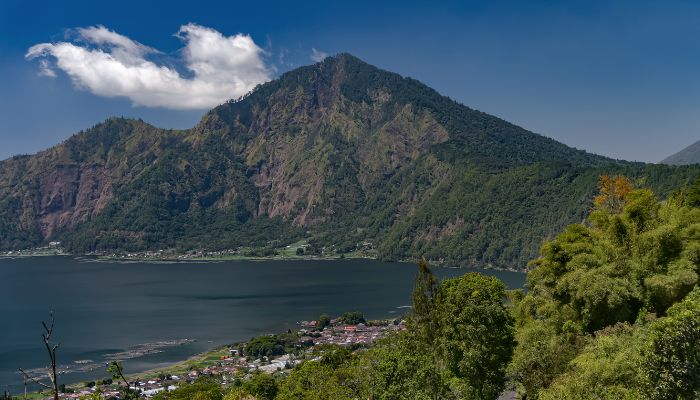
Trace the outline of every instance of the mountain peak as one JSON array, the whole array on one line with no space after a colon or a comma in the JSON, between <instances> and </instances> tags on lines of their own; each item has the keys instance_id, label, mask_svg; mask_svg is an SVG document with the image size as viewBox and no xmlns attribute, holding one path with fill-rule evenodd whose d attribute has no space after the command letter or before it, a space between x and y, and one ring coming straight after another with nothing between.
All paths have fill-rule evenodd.
<instances>
[{"instance_id":1,"label":"mountain peak","mask_svg":"<svg viewBox=\"0 0 700 400\"><path fill-rule=\"evenodd\" d=\"M350 64L354 64L358 66L364 66L373 68L377 68L367 62L352 54L347 52L342 52L334 55L330 55L320 61L311 65L323 65Z\"/></svg>"},{"instance_id":2,"label":"mountain peak","mask_svg":"<svg viewBox=\"0 0 700 400\"><path fill-rule=\"evenodd\" d=\"M660 162L662 164L679 165L700 164L700 141L697 141L689 146L674 154L666 158Z\"/></svg>"},{"instance_id":3,"label":"mountain peak","mask_svg":"<svg viewBox=\"0 0 700 400\"><path fill-rule=\"evenodd\" d=\"M321 61L330 60L334 62L346 62L350 61L353 62L357 62L369 65L368 63L355 56L348 52L342 52L327 57L323 60Z\"/></svg>"},{"instance_id":4,"label":"mountain peak","mask_svg":"<svg viewBox=\"0 0 700 400\"><path fill-rule=\"evenodd\" d=\"M254 89L247 97L224 104L208 112L194 129L170 132L135 120L112 118L40 154L3 161L0 173L0 249L11 249L59 240L71 251L177 248L229 249L251 247L275 252L273 247L307 239L316 248L342 253L355 250L359 243L385 259L422 256L473 265L519 266L534 256L544 237L569 222L578 221L596 187L596 178L608 163L618 170L643 166L625 165L577 150L451 100L418 81L377 68L346 52L312 65L298 68ZM655 178L681 179L695 170L680 171L660 166Z\"/></svg>"},{"instance_id":5,"label":"mountain peak","mask_svg":"<svg viewBox=\"0 0 700 400\"><path fill-rule=\"evenodd\" d=\"M245 98L217 107L205 116L196 130L201 133L225 131L234 136L242 137L252 133L250 129L259 130L261 123L274 131L272 125L279 127L297 125L302 121L313 124L314 129L333 127L348 135L351 142L360 136L348 132L358 129L366 134L388 123L398 116L406 116L402 112L431 121L447 133L450 150L443 155L493 165L504 165L528 163L546 160L582 161L586 163L596 163L606 159L566 146L552 139L533 133L493 116L472 109L446 97L419 81L380 69L348 53L341 53L314 64L283 73L279 78L258 87ZM350 127L341 120L354 120L354 126ZM402 137L407 133L400 128L395 133Z\"/></svg>"}]
</instances>

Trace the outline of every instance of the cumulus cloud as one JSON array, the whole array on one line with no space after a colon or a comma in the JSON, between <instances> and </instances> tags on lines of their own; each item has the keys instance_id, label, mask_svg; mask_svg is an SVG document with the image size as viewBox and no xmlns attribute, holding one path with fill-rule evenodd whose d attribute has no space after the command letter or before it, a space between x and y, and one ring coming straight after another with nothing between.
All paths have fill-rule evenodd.
<instances>
[{"instance_id":1,"label":"cumulus cloud","mask_svg":"<svg viewBox=\"0 0 700 400\"><path fill-rule=\"evenodd\" d=\"M310 57L312 61L317 62L319 62L323 60L329 56L326 52L320 51L314 48L312 48Z\"/></svg>"},{"instance_id":2,"label":"cumulus cloud","mask_svg":"<svg viewBox=\"0 0 700 400\"><path fill-rule=\"evenodd\" d=\"M226 36L213 29L190 23L182 26L176 35L185 44L181 51L181 61L192 76L183 76L173 67L159 64L151 59L158 51L101 26L76 29L76 40L53 43L40 43L29 48L25 57L29 59L40 58L40 75L56 77L55 69L64 71L76 86L100 96L130 98L134 105L178 109L206 109L246 94L257 85L272 79L272 69L264 62L264 52L249 35L241 34Z\"/></svg>"}]
</instances>

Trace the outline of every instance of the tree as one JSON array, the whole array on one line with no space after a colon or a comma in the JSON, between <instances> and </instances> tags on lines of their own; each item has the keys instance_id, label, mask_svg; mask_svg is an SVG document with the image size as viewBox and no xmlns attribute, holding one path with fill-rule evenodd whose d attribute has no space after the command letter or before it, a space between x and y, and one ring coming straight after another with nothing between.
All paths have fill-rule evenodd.
<instances>
[{"instance_id":1,"label":"tree","mask_svg":"<svg viewBox=\"0 0 700 400\"><path fill-rule=\"evenodd\" d=\"M81 395L80 400L106 400L106 399L99 389L94 392L88 395L82 396Z\"/></svg>"},{"instance_id":2,"label":"tree","mask_svg":"<svg viewBox=\"0 0 700 400\"><path fill-rule=\"evenodd\" d=\"M673 194L671 199L683 205L690 207L700 207L700 177L696 178L692 184L686 186L678 190Z\"/></svg>"},{"instance_id":3,"label":"tree","mask_svg":"<svg viewBox=\"0 0 700 400\"><path fill-rule=\"evenodd\" d=\"M550 398L575 398L586 390L592 398L621 398L625 396L639 396L642 379L631 380L632 364L623 362L639 352L642 341L638 340L631 345L634 351L627 352L624 331L612 333L611 327L633 324L634 338L642 338L646 319L666 316L697 284L700 267L700 248L698 230L700 223L700 209L687 200L690 189L683 189L666 201L660 201L651 190L643 188L632 190L630 180L619 177L601 177L601 192L587 221L569 226L553 240L544 244L539 258L530 263L532 270L528 275L528 293L515 305L514 314L517 319L517 346L509 370L526 391L527 399L536 399L541 394ZM648 361L650 382L664 381L665 385L658 384L659 391L674 385L673 376L680 380L683 375L679 369L665 370L663 358L653 358L653 354L670 358L674 354L671 347L663 347L673 342L673 317L658 322L669 329L658 331L657 352L648 351ZM676 346L696 340L677 331ZM675 361L693 352L686 347ZM683 382L693 382L690 376L684 376ZM666 392L655 398L670 398Z\"/></svg>"},{"instance_id":4,"label":"tree","mask_svg":"<svg viewBox=\"0 0 700 400\"><path fill-rule=\"evenodd\" d=\"M166 392L160 392L152 398L155 400L222 400L224 396L223 390L221 384L212 378L208 377L202 377L190 384L181 385L176 389Z\"/></svg>"},{"instance_id":5,"label":"tree","mask_svg":"<svg viewBox=\"0 0 700 400\"><path fill-rule=\"evenodd\" d=\"M223 400L257 400L254 396L247 392L241 387L234 387L224 396Z\"/></svg>"},{"instance_id":6,"label":"tree","mask_svg":"<svg viewBox=\"0 0 700 400\"><path fill-rule=\"evenodd\" d=\"M126 400L131 399L137 399L139 394L131 389L131 385L124 375L123 371L123 367L120 361L113 361L108 364L107 371L112 374L112 379L121 381L125 385L122 391L122 398Z\"/></svg>"},{"instance_id":7,"label":"tree","mask_svg":"<svg viewBox=\"0 0 700 400\"><path fill-rule=\"evenodd\" d=\"M539 392L549 386L553 380L565 370L568 364L576 355L579 347L575 337L560 334L551 323L544 321L530 321L518 327L516 334L517 348L516 346L512 360L508 368L508 374L521 384L528 399L536 399Z\"/></svg>"},{"instance_id":8,"label":"tree","mask_svg":"<svg viewBox=\"0 0 700 400\"><path fill-rule=\"evenodd\" d=\"M486 399L496 399L504 388L506 367L511 359L514 346L514 334L513 319L503 302L506 297L505 285L496 278L474 273L468 273L458 278L448 279L440 284L437 299L437 307L440 316L437 343L441 362L448 376L456 378L450 381L450 388L459 398Z\"/></svg>"},{"instance_id":9,"label":"tree","mask_svg":"<svg viewBox=\"0 0 700 400\"><path fill-rule=\"evenodd\" d=\"M326 327L330 325L331 321L331 317L326 314L321 314L317 320L316 323L316 327L318 330L322 330Z\"/></svg>"},{"instance_id":10,"label":"tree","mask_svg":"<svg viewBox=\"0 0 700 400\"><path fill-rule=\"evenodd\" d=\"M409 324L412 330L418 335L430 346L433 344L437 328L437 319L435 302L438 289L438 281L430 269L425 259L421 258L418 264L418 275L415 282L412 297L412 310L409 316Z\"/></svg>"},{"instance_id":11,"label":"tree","mask_svg":"<svg viewBox=\"0 0 700 400\"><path fill-rule=\"evenodd\" d=\"M636 324L620 323L597 332L580 352L568 365L565 372L555 378L550 386L536 393L541 400L578 399L585 400L604 399L628 399L675 400L700 398L700 288L696 288L683 300L670 308L666 317L654 319L653 315L640 316Z\"/></svg>"},{"instance_id":12,"label":"tree","mask_svg":"<svg viewBox=\"0 0 700 400\"><path fill-rule=\"evenodd\" d=\"M625 203L627 195L633 190L633 185L630 179L621 175L614 176L602 175L599 180L600 193L594 198L594 204L600 208L605 208L613 212L620 212Z\"/></svg>"},{"instance_id":13,"label":"tree","mask_svg":"<svg viewBox=\"0 0 700 400\"><path fill-rule=\"evenodd\" d=\"M408 329L386 337L367 350L353 353L351 349L331 346L324 348L318 360L305 362L294 368L289 376L281 381L276 400L307 399L347 399L398 400L410 398L419 400L494 399L500 394L505 382L505 371L513 349L513 319L504 303L506 296L505 285L496 278L473 273L439 283L423 259L419 264L413 296L413 310L409 316ZM347 322L359 322L361 313L343 316ZM253 394L253 390L244 383L243 392Z\"/></svg>"},{"instance_id":14,"label":"tree","mask_svg":"<svg viewBox=\"0 0 700 400\"><path fill-rule=\"evenodd\" d=\"M351 366L352 375L358 381L357 388L358 395L353 398L392 400L414 399L418 400L443 399L451 399L445 383L436 372L435 365L436 358L433 353L427 352L423 343L418 341L410 331L405 331L389 337L381 341L366 352L361 354L355 364Z\"/></svg>"},{"instance_id":15,"label":"tree","mask_svg":"<svg viewBox=\"0 0 700 400\"><path fill-rule=\"evenodd\" d=\"M316 361L307 361L294 368L289 376L281 382L276 398L276 400L323 400L327 399L344 400L349 400L353 398L349 387L342 384L338 370L334 369L329 365Z\"/></svg>"},{"instance_id":16,"label":"tree","mask_svg":"<svg viewBox=\"0 0 700 400\"><path fill-rule=\"evenodd\" d=\"M436 303L436 299L438 291L438 281L430 269L425 259L421 258L418 264L418 273L412 295L412 310L408 320L411 337L417 347L416 351L429 355L433 358L425 371L424 384L429 390L433 399L439 399L444 390L444 386L442 382L438 368L438 350L435 342L438 331L439 318Z\"/></svg>"},{"instance_id":17,"label":"tree","mask_svg":"<svg viewBox=\"0 0 700 400\"><path fill-rule=\"evenodd\" d=\"M364 317L363 313L362 313L358 311L353 311L355 312L347 312L342 314L340 318L340 321L346 324L353 325L355 325L361 323L366 323L365 317Z\"/></svg>"},{"instance_id":18,"label":"tree","mask_svg":"<svg viewBox=\"0 0 700 400\"><path fill-rule=\"evenodd\" d=\"M569 364L566 372L554 378L553 383L539 394L539 400L568 400L627 399L631 400L645 398L640 390L638 368L641 358L639 350L644 336L644 330L639 326L634 326L620 323L596 333L587 345Z\"/></svg>"},{"instance_id":19,"label":"tree","mask_svg":"<svg viewBox=\"0 0 700 400\"><path fill-rule=\"evenodd\" d=\"M248 380L243 383L243 389L248 393L254 396L258 400L273 400L277 394L278 390L278 385L274 377L268 374L260 373L256 373Z\"/></svg>"},{"instance_id":20,"label":"tree","mask_svg":"<svg viewBox=\"0 0 700 400\"><path fill-rule=\"evenodd\" d=\"M255 357L264 357L262 356L270 357L286 354L285 344L282 335L267 335L254 338L245 345L245 354Z\"/></svg>"},{"instance_id":21,"label":"tree","mask_svg":"<svg viewBox=\"0 0 700 400\"><path fill-rule=\"evenodd\" d=\"M651 324L649 337L642 351L642 358L641 367L646 397L653 400L670 399L695 399L700 398L700 288L696 287L683 301L671 307L668 311L668 317L659 320Z\"/></svg>"},{"instance_id":22,"label":"tree","mask_svg":"<svg viewBox=\"0 0 700 400\"><path fill-rule=\"evenodd\" d=\"M47 369L47 374L51 384L44 383L28 374L21 368L18 369L23 375L25 379L25 393L26 391L26 381L31 381L47 389L51 390L54 400L59 400L59 386L57 378L56 361L56 353L61 343L55 344L51 342L54 326L54 316L52 311L50 314L50 322L47 326L46 322L42 321L42 325L44 329L44 333L42 333L42 340L47 351L50 363Z\"/></svg>"},{"instance_id":23,"label":"tree","mask_svg":"<svg viewBox=\"0 0 700 400\"><path fill-rule=\"evenodd\" d=\"M321 354L320 361L321 363L330 367L336 369L340 367L351 360L353 352L349 347L341 346L332 344L318 346L317 348Z\"/></svg>"}]
</instances>

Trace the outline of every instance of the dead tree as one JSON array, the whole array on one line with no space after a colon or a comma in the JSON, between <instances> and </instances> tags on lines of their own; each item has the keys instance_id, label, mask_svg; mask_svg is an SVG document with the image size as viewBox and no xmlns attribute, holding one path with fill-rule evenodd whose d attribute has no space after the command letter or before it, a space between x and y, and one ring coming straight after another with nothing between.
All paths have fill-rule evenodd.
<instances>
[{"instance_id":1,"label":"dead tree","mask_svg":"<svg viewBox=\"0 0 700 400\"><path fill-rule=\"evenodd\" d=\"M45 383L31 376L21 368L18 369L24 375L25 381L25 389L26 387L26 381L30 381L52 391L54 400L59 400L59 394L57 378L56 361L56 352L60 345L60 343L54 344L51 343L51 338L54 327L54 320L53 311L50 314L50 323L48 326L46 322L42 321L42 325L44 329L44 333L42 333L42 339L49 356L50 364L46 369L50 384Z\"/></svg>"}]
</instances>

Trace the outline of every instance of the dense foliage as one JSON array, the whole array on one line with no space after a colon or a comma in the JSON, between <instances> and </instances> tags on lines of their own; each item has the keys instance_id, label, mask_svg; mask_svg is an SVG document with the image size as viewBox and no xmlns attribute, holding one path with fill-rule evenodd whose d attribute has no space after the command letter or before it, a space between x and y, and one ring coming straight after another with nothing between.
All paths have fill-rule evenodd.
<instances>
[{"instance_id":1,"label":"dense foliage","mask_svg":"<svg viewBox=\"0 0 700 400\"><path fill-rule=\"evenodd\" d=\"M219 400L223 398L224 394L224 390L219 383L214 379L205 377L199 379L192 384L180 386L177 390L174 390L160 393L153 397L154 400Z\"/></svg>"},{"instance_id":2,"label":"dense foliage","mask_svg":"<svg viewBox=\"0 0 700 400\"><path fill-rule=\"evenodd\" d=\"M542 256L534 261L528 279L528 293L517 302L517 347L510 368L517 381L521 383L528 398L561 399L633 398L672 399L698 398L700 387L699 351L700 291L697 287L700 268L700 210L698 200L700 181L675 193L666 201L661 201L648 189L632 189L632 183L624 177L602 177L600 195L595 198L595 207L586 223L572 225L542 248Z\"/></svg>"},{"instance_id":3,"label":"dense foliage","mask_svg":"<svg viewBox=\"0 0 700 400\"><path fill-rule=\"evenodd\" d=\"M242 355L256 357L254 358L264 357L271 357L285 354L294 350L294 337L290 334L282 334L278 335L270 335L257 337L252 339L240 348Z\"/></svg>"},{"instance_id":4,"label":"dense foliage","mask_svg":"<svg viewBox=\"0 0 700 400\"><path fill-rule=\"evenodd\" d=\"M362 323L366 323L365 317L364 317L363 313L359 312L360 311L357 311L353 312L347 312L342 314L340 318L340 322L347 324L354 325Z\"/></svg>"},{"instance_id":5,"label":"dense foliage","mask_svg":"<svg viewBox=\"0 0 700 400\"><path fill-rule=\"evenodd\" d=\"M223 388L207 379L157 396L161 399L195 398L217 400L266 399L270 400L325 399L496 399L508 385L517 387L521 399L562 400L620 399L682 400L700 398L700 179L675 191L667 200L661 202L649 188L638 188L625 176L601 176L599 194L593 198L593 209L586 221L568 226L562 233L542 247L541 256L531 262L527 291L506 291L503 282L474 272L439 282L422 259L419 265L406 329L384 339L368 349L326 346L289 372L270 375L255 373ZM283 336L265 336L249 342L243 351L261 356L282 353ZM343 321L355 323L363 321L361 313L345 313Z\"/></svg>"}]
</instances>

